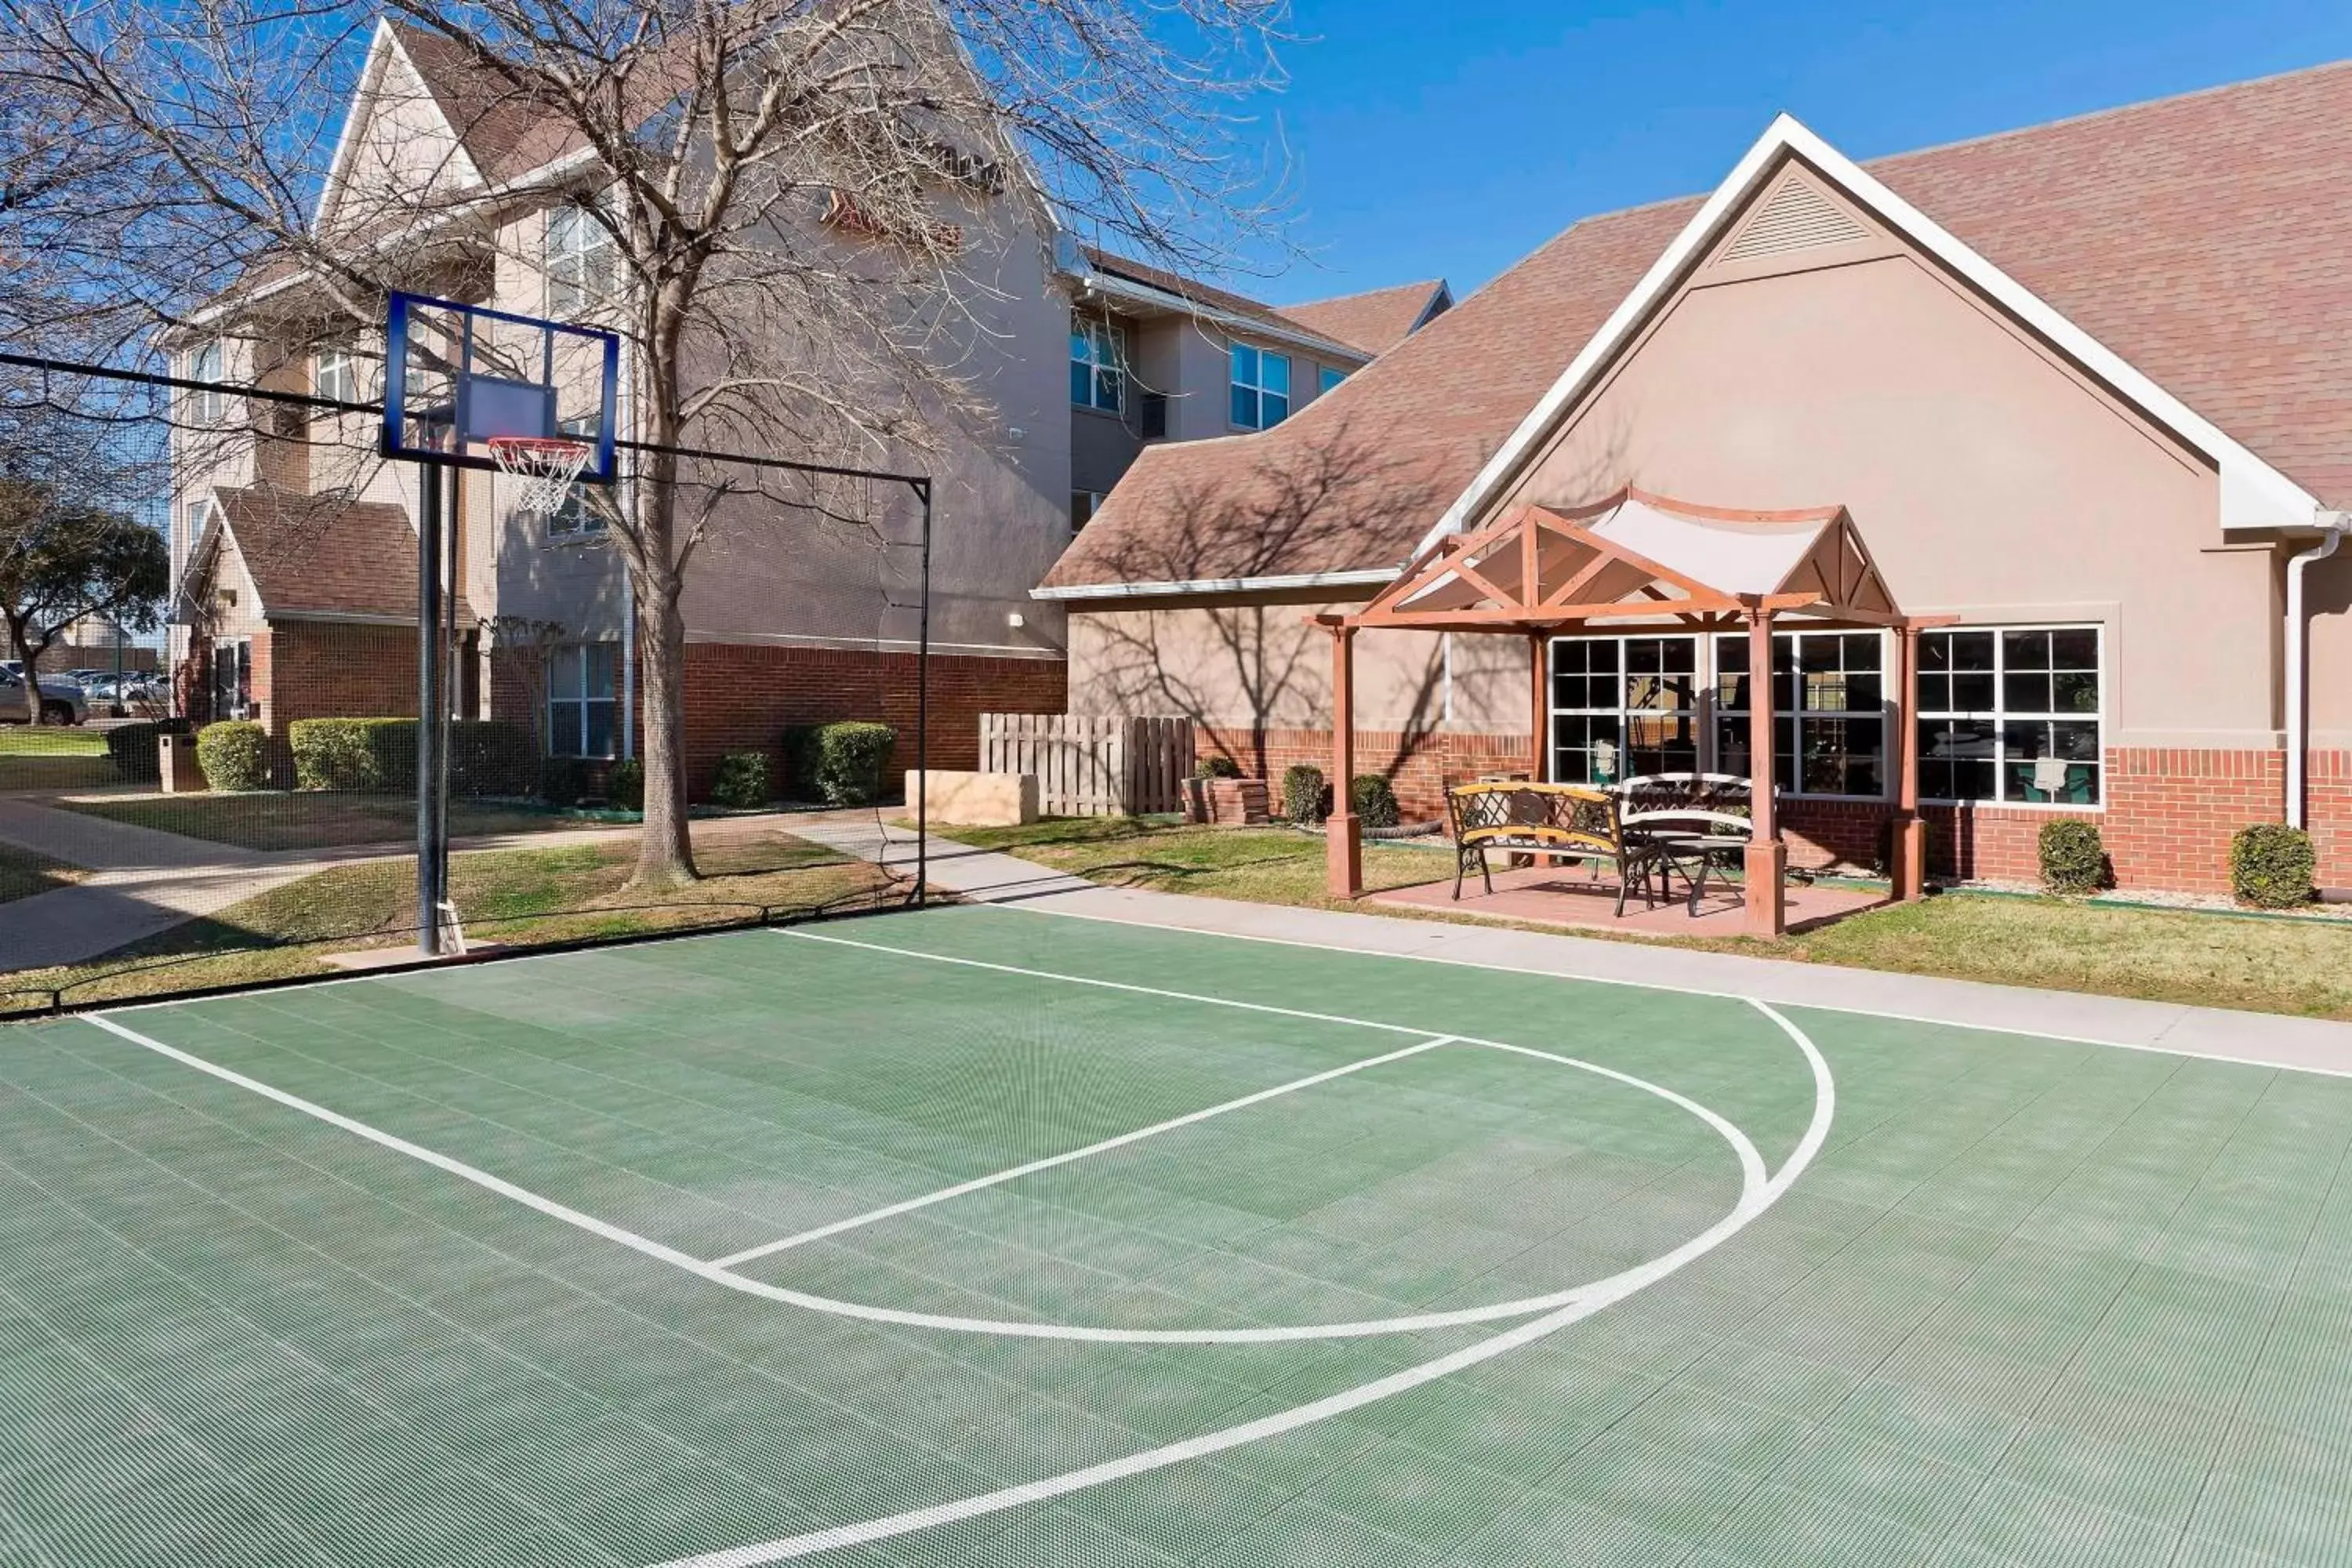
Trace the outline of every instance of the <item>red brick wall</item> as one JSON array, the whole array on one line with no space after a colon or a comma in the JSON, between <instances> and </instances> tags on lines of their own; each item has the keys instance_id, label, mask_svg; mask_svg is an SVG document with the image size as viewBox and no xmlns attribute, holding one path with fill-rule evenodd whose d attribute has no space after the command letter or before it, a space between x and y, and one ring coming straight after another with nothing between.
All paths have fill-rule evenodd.
<instances>
[{"instance_id":1,"label":"red brick wall","mask_svg":"<svg viewBox=\"0 0 2352 1568\"><path fill-rule=\"evenodd\" d=\"M686 647L687 753L690 797L701 799L722 755L738 751L765 751L782 779L781 736L785 725L847 720L880 720L899 732L887 778L894 787L916 756L917 659L913 654L754 644L692 643ZM978 765L978 716L989 711L1060 713L1067 704L1066 664L1063 660L934 655L929 679L930 762L938 769L971 769Z\"/></svg>"},{"instance_id":2,"label":"red brick wall","mask_svg":"<svg viewBox=\"0 0 2352 1568\"><path fill-rule=\"evenodd\" d=\"M2228 840L2240 826L2284 816L2283 752L2113 748L2106 752L2105 810L2089 816L2102 833L2120 888L2217 893L2228 891ZM1528 736L1360 731L1356 741L1357 770L1388 773L1408 817L1442 817L1444 785L1484 773L1523 771L1528 767ZM1938 877L2023 883L2039 880L2039 830L2055 813L2025 806L1927 806L1930 871ZM1788 800L1781 810L1792 866L1817 869L1884 870L1890 805L1877 801ZM2311 757L2308 804L2322 886L2352 886L2352 752L2326 752ZM1298 762L1329 770L1329 732L1307 730L1250 731L1196 728L1197 752L1230 756L1250 775L1278 784L1284 769Z\"/></svg>"},{"instance_id":3,"label":"red brick wall","mask_svg":"<svg viewBox=\"0 0 2352 1568\"><path fill-rule=\"evenodd\" d=\"M413 627L286 621L273 624L268 658L262 653L263 637L256 637L256 694L265 701L264 719L274 734L284 735L288 725L298 720L324 717L406 717L417 712L416 633ZM262 695L266 668L268 695Z\"/></svg>"}]
</instances>

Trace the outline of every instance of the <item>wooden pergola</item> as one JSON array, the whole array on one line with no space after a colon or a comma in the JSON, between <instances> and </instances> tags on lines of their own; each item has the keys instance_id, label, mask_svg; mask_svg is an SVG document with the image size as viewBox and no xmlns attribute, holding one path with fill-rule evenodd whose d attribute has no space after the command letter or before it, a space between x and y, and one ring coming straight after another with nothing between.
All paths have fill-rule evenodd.
<instances>
[{"instance_id":1,"label":"wooden pergola","mask_svg":"<svg viewBox=\"0 0 2352 1568\"><path fill-rule=\"evenodd\" d=\"M1531 727L1536 776L1543 774L1550 717L1546 647L1552 637L1600 623L1710 633L1744 629L1748 638L1752 837L1745 857L1749 931L1777 937L1785 928L1786 845L1780 837L1774 787L1773 632L1783 620L1810 628L1893 628L1900 644L1889 748L1899 785L1891 872L1897 899L1920 896L1926 837L1917 812L1916 725L1918 629L1951 619L1906 616L1896 605L1844 508L1742 512L1695 505L1627 488L1593 505L1568 511L1517 504L1481 529L1441 539L1359 612L1314 616L1333 636L1333 816L1328 824L1328 881L1335 898L1360 896L1360 825L1350 811L1347 781L1354 776L1352 643L1359 630L1387 628L1520 636L1529 646Z\"/></svg>"}]
</instances>

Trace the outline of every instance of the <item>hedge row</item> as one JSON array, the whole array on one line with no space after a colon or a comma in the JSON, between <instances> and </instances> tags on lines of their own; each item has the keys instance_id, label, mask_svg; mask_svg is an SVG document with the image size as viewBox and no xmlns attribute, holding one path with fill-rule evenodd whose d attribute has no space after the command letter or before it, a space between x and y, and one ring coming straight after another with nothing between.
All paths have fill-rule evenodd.
<instances>
[{"instance_id":1,"label":"hedge row","mask_svg":"<svg viewBox=\"0 0 2352 1568\"><path fill-rule=\"evenodd\" d=\"M882 794L883 776L895 746L895 731L887 724L865 721L842 721L820 724L787 726L783 732L783 747L796 796L816 799L833 806L867 805Z\"/></svg>"},{"instance_id":2,"label":"hedge row","mask_svg":"<svg viewBox=\"0 0 2352 1568\"><path fill-rule=\"evenodd\" d=\"M299 790L406 793L414 788L418 721L412 718L334 718L295 721L288 729ZM450 788L459 795L528 795L539 791L545 781L533 734L527 725L498 721L453 721L449 727Z\"/></svg>"}]
</instances>

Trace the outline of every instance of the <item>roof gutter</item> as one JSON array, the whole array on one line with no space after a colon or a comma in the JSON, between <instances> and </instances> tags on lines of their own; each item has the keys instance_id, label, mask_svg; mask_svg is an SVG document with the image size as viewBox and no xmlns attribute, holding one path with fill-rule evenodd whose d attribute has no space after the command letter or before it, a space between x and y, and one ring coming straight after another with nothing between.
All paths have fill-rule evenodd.
<instances>
[{"instance_id":1,"label":"roof gutter","mask_svg":"<svg viewBox=\"0 0 2352 1568\"><path fill-rule=\"evenodd\" d=\"M1371 585L1391 583L1400 575L1401 568L1388 567L1257 577L1090 584L1036 587L1030 590L1031 598L1050 601L1078 601L1268 592Z\"/></svg>"},{"instance_id":2,"label":"roof gutter","mask_svg":"<svg viewBox=\"0 0 2352 1568\"><path fill-rule=\"evenodd\" d=\"M2338 510L2319 513L2317 520L2325 531L2318 544L2290 558L2287 566L2285 625L2286 742L2285 807L2288 826L2305 828L2309 732L2307 704L2309 639L2305 605L2305 574L2310 565L2333 556L2342 543L2347 526L2352 526L2352 514Z\"/></svg>"},{"instance_id":3,"label":"roof gutter","mask_svg":"<svg viewBox=\"0 0 2352 1568\"><path fill-rule=\"evenodd\" d=\"M1219 309L1168 290L1087 268L1079 272L1076 280L1083 291L1188 315L1242 335L1268 340L1292 347L1310 350L1326 356L1366 365L1373 357L1363 351L1298 329L1286 329L1276 324Z\"/></svg>"}]
</instances>

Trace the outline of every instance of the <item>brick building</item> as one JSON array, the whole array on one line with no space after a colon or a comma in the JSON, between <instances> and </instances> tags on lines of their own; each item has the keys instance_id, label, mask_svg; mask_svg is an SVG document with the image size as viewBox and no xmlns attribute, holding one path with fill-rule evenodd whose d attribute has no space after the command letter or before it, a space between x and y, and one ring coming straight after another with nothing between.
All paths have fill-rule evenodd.
<instances>
[{"instance_id":1,"label":"brick building","mask_svg":"<svg viewBox=\"0 0 2352 1568\"><path fill-rule=\"evenodd\" d=\"M2040 826L2067 814L2096 822L2122 887L2220 890L2234 829L2283 816L2312 827L2326 884L2352 886L2352 550L2332 552L2352 501L2352 63L2200 93L1860 165L1790 120L1775 122L1714 193L1583 219L1280 428L1225 442L1148 451L1036 591L1069 613L1074 711L1192 713L1206 744L1267 769L1329 759L1331 642L1307 617L1355 613L1420 559L1531 507L1561 516L1633 486L1704 510L1843 509L1903 610L1943 624L1921 634L1914 741L1931 868L1947 876L2031 879ZM1706 617L1665 616L1556 637L1534 620L1499 636L1367 629L1354 638L1358 765L1394 773L1409 806L1432 811L1442 782L1508 768L1580 782L1728 764L1738 735L1746 651ZM1875 864L1899 805L1895 632L1788 626L1777 645L1782 826L1794 864Z\"/></svg>"}]
</instances>

